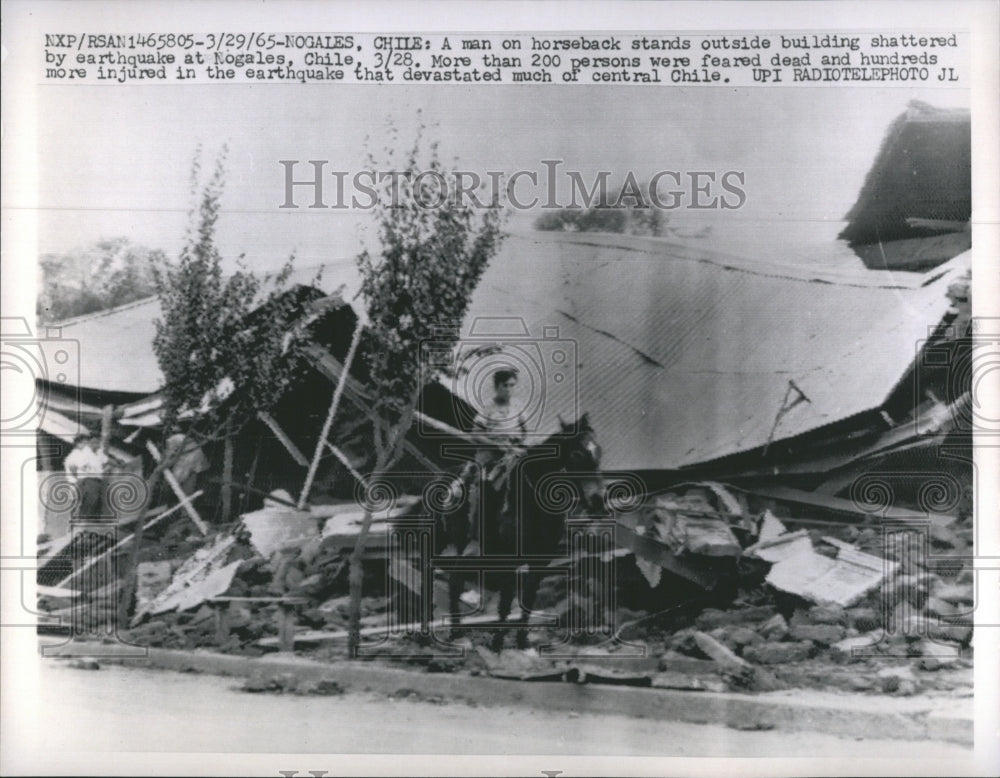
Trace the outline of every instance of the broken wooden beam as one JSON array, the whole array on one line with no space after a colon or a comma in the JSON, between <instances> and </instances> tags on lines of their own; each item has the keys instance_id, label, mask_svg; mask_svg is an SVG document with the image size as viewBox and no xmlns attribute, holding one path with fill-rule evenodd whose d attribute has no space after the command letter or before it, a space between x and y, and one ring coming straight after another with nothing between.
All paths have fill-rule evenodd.
<instances>
[{"instance_id":1,"label":"broken wooden beam","mask_svg":"<svg viewBox=\"0 0 1000 778\"><path fill-rule=\"evenodd\" d=\"M350 368L359 344L363 329L363 324L358 321L353 332L351 341L340 376L338 380L332 397L330 406L319 437L312 461L309 465L309 470L297 506L299 510L303 510L307 502L309 493L322 455L323 446L326 442L341 400L349 374Z\"/></svg>"},{"instance_id":2,"label":"broken wooden beam","mask_svg":"<svg viewBox=\"0 0 1000 778\"><path fill-rule=\"evenodd\" d=\"M345 374L343 367L335 357L326 349L316 344L309 344L305 349L314 368L332 382L339 382L341 376ZM347 374L344 383L344 396L366 416L370 410L371 398L361 382ZM404 439L403 448L431 473L439 473L441 468L430 460L411 442ZM432 420L442 432L456 433L460 436L469 435L436 420ZM420 421L432 419L417 411L415 417ZM496 445L493 440L490 445Z\"/></svg>"},{"instance_id":3,"label":"broken wooden beam","mask_svg":"<svg viewBox=\"0 0 1000 778\"><path fill-rule=\"evenodd\" d=\"M208 531L207 526L190 503L190 501L174 475L168 467L163 470L164 478L183 506L186 513L203 535L207 535ZM152 441L147 441L146 446L155 461L159 463L162 458L158 449Z\"/></svg>"},{"instance_id":4,"label":"broken wooden beam","mask_svg":"<svg viewBox=\"0 0 1000 778\"><path fill-rule=\"evenodd\" d=\"M274 418L264 411L258 411L258 418L268 426L295 461L300 465L304 467L309 466L309 461L280 426Z\"/></svg>"},{"instance_id":5,"label":"broken wooden beam","mask_svg":"<svg viewBox=\"0 0 1000 778\"><path fill-rule=\"evenodd\" d=\"M70 581L80 574L94 565L101 559L130 542L134 537L135 532L124 538L116 544L98 555L90 559L83 565L65 578L56 586L63 587ZM165 518L182 507L182 502L160 513L151 520L146 523L145 529L147 529ZM204 492L200 490L185 498L187 502L195 499Z\"/></svg>"},{"instance_id":6,"label":"broken wooden beam","mask_svg":"<svg viewBox=\"0 0 1000 778\"><path fill-rule=\"evenodd\" d=\"M870 521L874 519L909 522L929 521L933 524L944 526L952 524L956 517L949 515L908 509L890 506L873 506L871 510L867 510L852 500L839 498L823 493L806 491L784 486L749 487L747 491L760 497L780 502L820 509L845 516L845 522Z\"/></svg>"},{"instance_id":7,"label":"broken wooden beam","mask_svg":"<svg viewBox=\"0 0 1000 778\"><path fill-rule=\"evenodd\" d=\"M356 470L343 452L336 446L328 441L324 441L326 446L366 491L368 487L366 479Z\"/></svg>"}]
</instances>

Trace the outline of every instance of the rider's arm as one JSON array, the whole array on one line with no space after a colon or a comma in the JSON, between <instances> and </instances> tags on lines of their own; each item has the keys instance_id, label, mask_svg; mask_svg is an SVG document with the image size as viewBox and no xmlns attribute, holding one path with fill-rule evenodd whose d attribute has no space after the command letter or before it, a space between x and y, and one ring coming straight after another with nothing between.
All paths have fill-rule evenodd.
<instances>
[{"instance_id":1,"label":"rider's arm","mask_svg":"<svg viewBox=\"0 0 1000 778\"><path fill-rule=\"evenodd\" d=\"M474 430L479 433L489 433L491 430L491 423L489 418L485 415L483 411L479 411L475 417L473 423Z\"/></svg>"}]
</instances>

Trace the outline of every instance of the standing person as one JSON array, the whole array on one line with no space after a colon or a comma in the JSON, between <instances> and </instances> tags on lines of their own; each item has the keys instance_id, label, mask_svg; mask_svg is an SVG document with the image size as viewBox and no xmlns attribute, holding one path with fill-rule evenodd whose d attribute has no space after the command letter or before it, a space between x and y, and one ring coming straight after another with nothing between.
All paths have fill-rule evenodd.
<instances>
[{"instance_id":1,"label":"standing person","mask_svg":"<svg viewBox=\"0 0 1000 778\"><path fill-rule=\"evenodd\" d=\"M78 486L80 500L75 519L92 519L102 517L103 510L104 477L109 467L108 457L100 448L100 441L89 433L81 433L74 440L74 448L66 458L64 464L68 480Z\"/></svg>"},{"instance_id":2,"label":"standing person","mask_svg":"<svg viewBox=\"0 0 1000 778\"><path fill-rule=\"evenodd\" d=\"M480 510L481 481L490 482L494 495L502 491L511 468L521 449L526 433L526 426L522 415L512 407L511 401L518 379L518 373L512 366L497 369L493 375L494 398L480 410L474 421L474 428L480 435L494 441L496 445L482 445L476 453L475 460L467 464L461 479L469 484L469 539L462 556L480 555Z\"/></svg>"}]
</instances>

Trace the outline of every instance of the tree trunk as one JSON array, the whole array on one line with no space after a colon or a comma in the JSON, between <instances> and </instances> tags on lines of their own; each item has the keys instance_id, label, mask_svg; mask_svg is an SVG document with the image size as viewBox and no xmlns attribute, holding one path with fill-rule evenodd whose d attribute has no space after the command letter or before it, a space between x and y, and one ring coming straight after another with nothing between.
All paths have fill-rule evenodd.
<instances>
[{"instance_id":1,"label":"tree trunk","mask_svg":"<svg viewBox=\"0 0 1000 778\"><path fill-rule=\"evenodd\" d=\"M259 460L261 450L262 442L258 437L253 461L249 470L246 475L245 485L249 487L253 487ZM245 491L241 491L240 496L240 514L248 511L247 501L250 492Z\"/></svg>"},{"instance_id":2,"label":"tree trunk","mask_svg":"<svg viewBox=\"0 0 1000 778\"><path fill-rule=\"evenodd\" d=\"M350 558L349 575L349 596L348 659L358 658L360 645L360 615L363 580L363 559L373 515L370 510L366 510L364 514L361 528ZM377 455L374 473L384 472L385 467L384 457Z\"/></svg>"},{"instance_id":3,"label":"tree trunk","mask_svg":"<svg viewBox=\"0 0 1000 778\"><path fill-rule=\"evenodd\" d=\"M360 638L360 614L363 583L363 558L369 530L372 520L372 514L369 510L364 515L361 529L357 541L350 557L349 572L349 621L348 644L348 659L359 658Z\"/></svg>"},{"instance_id":4,"label":"tree trunk","mask_svg":"<svg viewBox=\"0 0 1000 778\"><path fill-rule=\"evenodd\" d=\"M234 456L232 436L227 434L224 441L223 480L224 484L222 489L221 498L221 522L224 527L229 522L231 514L232 490L229 484L232 482L233 474L233 462Z\"/></svg>"}]
</instances>

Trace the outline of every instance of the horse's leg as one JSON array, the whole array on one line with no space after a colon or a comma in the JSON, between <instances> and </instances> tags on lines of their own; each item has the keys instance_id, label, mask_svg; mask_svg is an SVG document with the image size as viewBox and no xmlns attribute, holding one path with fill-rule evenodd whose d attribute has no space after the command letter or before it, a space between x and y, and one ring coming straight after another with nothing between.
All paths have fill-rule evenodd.
<instances>
[{"instance_id":1,"label":"horse's leg","mask_svg":"<svg viewBox=\"0 0 1000 778\"><path fill-rule=\"evenodd\" d=\"M528 647L528 624L531 612L534 607L537 594L540 587L540 574L529 568L524 574L522 579L521 604L521 612L520 624L516 634L516 644L519 649L524 649Z\"/></svg>"},{"instance_id":2,"label":"horse's leg","mask_svg":"<svg viewBox=\"0 0 1000 778\"><path fill-rule=\"evenodd\" d=\"M452 571L447 574L449 618L450 622L449 639L453 641L458 637L460 622L461 624L460 611L460 597L463 588L464 574L458 571Z\"/></svg>"},{"instance_id":3,"label":"horse's leg","mask_svg":"<svg viewBox=\"0 0 1000 778\"><path fill-rule=\"evenodd\" d=\"M498 615L500 623L506 623L511 610L515 587L515 579L514 574L508 574L504 573L500 577L498 607ZM494 652L499 653L502 649L508 629L499 629L494 635L491 646Z\"/></svg>"}]
</instances>

